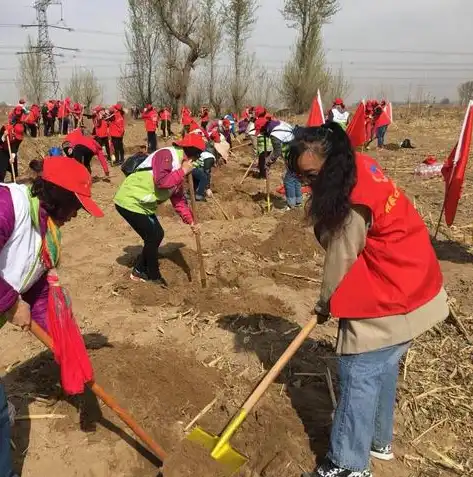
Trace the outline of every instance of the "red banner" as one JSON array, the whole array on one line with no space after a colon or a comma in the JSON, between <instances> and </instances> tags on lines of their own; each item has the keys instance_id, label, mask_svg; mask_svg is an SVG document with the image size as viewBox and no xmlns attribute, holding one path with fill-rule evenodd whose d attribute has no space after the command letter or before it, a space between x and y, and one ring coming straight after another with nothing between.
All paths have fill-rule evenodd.
<instances>
[{"instance_id":1,"label":"red banner","mask_svg":"<svg viewBox=\"0 0 473 477\"><path fill-rule=\"evenodd\" d=\"M473 128L473 101L470 101L465 116L459 140L446 161L442 169L442 173L445 180L445 197L444 201L445 219L447 225L451 226L454 221L459 201L461 197L462 193L465 174L470 152L471 141Z\"/></svg>"},{"instance_id":2,"label":"red banner","mask_svg":"<svg viewBox=\"0 0 473 477\"><path fill-rule=\"evenodd\" d=\"M356 111L350 123L349 124L346 132L350 139L353 147L357 147L362 145L366 143L367 139L366 135L365 120L365 105L362 100L358 106Z\"/></svg>"},{"instance_id":3,"label":"red banner","mask_svg":"<svg viewBox=\"0 0 473 477\"><path fill-rule=\"evenodd\" d=\"M325 122L325 116L323 110L322 102L320 92L320 90L318 90L316 99L314 98L309 115L307 122L307 126L309 127L322 126Z\"/></svg>"}]
</instances>

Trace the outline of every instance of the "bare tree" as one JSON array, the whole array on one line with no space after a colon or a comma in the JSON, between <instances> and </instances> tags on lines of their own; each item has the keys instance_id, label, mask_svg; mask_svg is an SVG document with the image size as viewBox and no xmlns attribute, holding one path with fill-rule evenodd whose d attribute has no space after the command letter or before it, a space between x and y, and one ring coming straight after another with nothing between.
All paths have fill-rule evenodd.
<instances>
[{"instance_id":1,"label":"bare tree","mask_svg":"<svg viewBox=\"0 0 473 477\"><path fill-rule=\"evenodd\" d=\"M247 42L251 35L254 26L256 22L256 12L259 7L258 3L254 0L228 0L225 10L226 14L225 30L228 41L228 47L231 57L233 78L231 89L234 110L237 112L241 111L243 105L242 103L248 92L250 85L253 60L245 51Z\"/></svg>"},{"instance_id":2,"label":"bare tree","mask_svg":"<svg viewBox=\"0 0 473 477\"><path fill-rule=\"evenodd\" d=\"M469 81L463 83L459 85L458 90L458 92L460 103L463 106L467 105L470 100L473 99L473 81Z\"/></svg>"},{"instance_id":3,"label":"bare tree","mask_svg":"<svg viewBox=\"0 0 473 477\"><path fill-rule=\"evenodd\" d=\"M30 36L27 40L26 53L19 56L19 69L18 78L17 78L20 94L26 96L29 100L40 104L42 100L44 100L48 92L49 86L46 82L45 77L46 77L40 51L34 46Z\"/></svg>"},{"instance_id":4,"label":"bare tree","mask_svg":"<svg viewBox=\"0 0 473 477\"><path fill-rule=\"evenodd\" d=\"M323 24L329 22L339 9L338 0L285 0L284 7L282 13L290 28L294 28L299 32L295 47L294 58L287 63L283 74L282 93L288 106L300 114L309 107L313 98L316 94L318 89L325 92L330 82L330 72L326 67L325 57L323 49L321 30Z\"/></svg>"},{"instance_id":5,"label":"bare tree","mask_svg":"<svg viewBox=\"0 0 473 477\"><path fill-rule=\"evenodd\" d=\"M192 71L195 67L198 60L208 57L209 52L205 37L203 17L203 7L199 0L151 0L162 25L163 31L170 39L167 43L172 45L174 39L178 41L180 48L175 50L176 54L172 61L167 62L166 66L176 82L171 92L178 111L186 100Z\"/></svg>"},{"instance_id":6,"label":"bare tree","mask_svg":"<svg viewBox=\"0 0 473 477\"><path fill-rule=\"evenodd\" d=\"M102 88L98 80L93 71L85 68L76 68L72 73L71 77L68 84L65 89L65 95L71 97L72 100L83 104L86 110L90 109L92 104L97 102L102 97Z\"/></svg>"},{"instance_id":7,"label":"bare tree","mask_svg":"<svg viewBox=\"0 0 473 477\"><path fill-rule=\"evenodd\" d=\"M331 104L334 98L342 98L349 94L352 88L344 73L341 67L338 71L327 70L328 83L323 92L324 104ZM383 94L379 97L383 98L389 95Z\"/></svg>"},{"instance_id":8,"label":"bare tree","mask_svg":"<svg viewBox=\"0 0 473 477\"><path fill-rule=\"evenodd\" d=\"M215 91L217 80L217 62L221 51L221 47L223 36L223 28L225 19L224 14L225 5L219 4L219 0L201 0L201 6L203 13L202 21L205 34L205 41L208 52L207 66L209 79L207 87L208 93L208 101L215 111L222 105L216 99L216 95Z\"/></svg>"},{"instance_id":9,"label":"bare tree","mask_svg":"<svg viewBox=\"0 0 473 477\"><path fill-rule=\"evenodd\" d=\"M142 107L146 104L152 103L157 99L158 91L158 69L160 42L162 35L156 11L153 0L128 0L128 14L129 20L126 26L125 39L130 61L122 70L118 85L120 92L128 103Z\"/></svg>"},{"instance_id":10,"label":"bare tree","mask_svg":"<svg viewBox=\"0 0 473 477\"><path fill-rule=\"evenodd\" d=\"M253 71L253 86L249 89L248 96L248 100L250 104L261 104L270 109L278 108L280 106L278 103L278 78L273 75L264 68L260 68Z\"/></svg>"}]
</instances>

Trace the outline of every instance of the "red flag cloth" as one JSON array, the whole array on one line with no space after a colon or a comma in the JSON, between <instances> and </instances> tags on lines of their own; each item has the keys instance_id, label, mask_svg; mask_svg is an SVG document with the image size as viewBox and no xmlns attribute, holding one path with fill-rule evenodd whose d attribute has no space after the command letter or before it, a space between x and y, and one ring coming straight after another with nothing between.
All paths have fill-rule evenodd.
<instances>
[{"instance_id":1,"label":"red flag cloth","mask_svg":"<svg viewBox=\"0 0 473 477\"><path fill-rule=\"evenodd\" d=\"M389 101L386 105L385 110L390 119L391 124L393 121L393 114L392 103L390 102Z\"/></svg>"},{"instance_id":2,"label":"red flag cloth","mask_svg":"<svg viewBox=\"0 0 473 477\"><path fill-rule=\"evenodd\" d=\"M381 127L390 125L391 123L392 122L390 117L386 110L383 110L383 111L376 120L375 123L375 127L376 129Z\"/></svg>"},{"instance_id":3,"label":"red flag cloth","mask_svg":"<svg viewBox=\"0 0 473 477\"><path fill-rule=\"evenodd\" d=\"M62 387L67 394L72 395L83 393L85 384L93 379L93 371L91 363L86 350L82 336L73 316L70 297L65 289L59 285L57 276L52 275L47 277L50 285L49 289L47 323L48 331L53 341L53 350L55 359L60 367Z\"/></svg>"},{"instance_id":4,"label":"red flag cloth","mask_svg":"<svg viewBox=\"0 0 473 477\"><path fill-rule=\"evenodd\" d=\"M314 98L309 115L307 122L307 127L311 127L320 126L325 123L325 118L321 98L320 91L318 90L316 99Z\"/></svg>"},{"instance_id":5,"label":"red flag cloth","mask_svg":"<svg viewBox=\"0 0 473 477\"><path fill-rule=\"evenodd\" d=\"M354 114L353 118L349 124L346 132L350 139L353 147L357 147L363 145L367 141L365 123L365 105L362 100L358 106Z\"/></svg>"},{"instance_id":6,"label":"red flag cloth","mask_svg":"<svg viewBox=\"0 0 473 477\"><path fill-rule=\"evenodd\" d=\"M442 173L445 181L445 196L444 200L445 220L448 226L452 226L455 217L459 201L461 197L466 168L469 157L473 127L473 101L470 101L467 110L458 142L450 154L442 169Z\"/></svg>"}]
</instances>

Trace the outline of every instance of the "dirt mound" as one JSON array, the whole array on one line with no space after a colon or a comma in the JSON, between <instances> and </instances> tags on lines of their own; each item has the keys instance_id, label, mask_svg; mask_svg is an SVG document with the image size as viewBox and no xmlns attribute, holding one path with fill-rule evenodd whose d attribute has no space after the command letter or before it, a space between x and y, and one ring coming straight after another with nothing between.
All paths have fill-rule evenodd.
<instances>
[{"instance_id":1,"label":"dirt mound","mask_svg":"<svg viewBox=\"0 0 473 477\"><path fill-rule=\"evenodd\" d=\"M257 251L262 256L268 256L275 261L279 261L289 258L296 262L304 261L313 259L318 247L313 232L305 224L304 212L301 208L290 212L283 215L274 232L271 237L261 243Z\"/></svg>"},{"instance_id":2,"label":"dirt mound","mask_svg":"<svg viewBox=\"0 0 473 477\"><path fill-rule=\"evenodd\" d=\"M162 474L166 477L191 476L222 477L229 474L197 445L186 441L184 428L201 409L217 396L217 404L199 423L204 429L217 434L229 420L254 384L231 376L226 377L213 368L206 367L180 349L168 346L159 348L137 347L124 344L109 344L90 352L94 367L96 380L121 403L169 454ZM63 435L64 442L80 428L88 433L83 435L84 451L95 444L109 446L109 452L102 457L117 473L124 472L129 476L157 475L156 460L150 461L145 450L132 438L122 432L123 424L107 407L100 405L89 391L82 397L64 398L57 389L58 376L57 367L49 353L44 352L8 376L8 382L16 382L16 391L57 399L54 409L55 414L63 414L68 417L55 422L54 431ZM312 463L313 459L306 438L293 436L303 435L302 425L290 403L274 389L264 399L260 408L250 416L232 440L233 446L250 458L251 466L259 471L266 470L262 475L277 476L290 461ZM123 439L130 445L121 456L116 452ZM135 453L133 446L142 456L129 457ZM237 475L249 475L247 468ZM80 453L82 449L76 448L73 453Z\"/></svg>"}]
</instances>

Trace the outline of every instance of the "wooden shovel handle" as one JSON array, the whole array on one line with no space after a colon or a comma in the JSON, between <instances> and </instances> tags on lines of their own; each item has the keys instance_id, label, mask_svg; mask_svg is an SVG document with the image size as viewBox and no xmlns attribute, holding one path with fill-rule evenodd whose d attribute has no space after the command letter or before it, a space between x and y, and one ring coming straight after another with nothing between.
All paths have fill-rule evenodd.
<instances>
[{"instance_id":1,"label":"wooden shovel handle","mask_svg":"<svg viewBox=\"0 0 473 477\"><path fill-rule=\"evenodd\" d=\"M117 401L98 384L94 380L86 384L95 395L101 399L134 433L137 437L143 441L154 453L162 462L167 456L166 452L153 440L125 409L120 406ZM54 348L50 337L39 325L32 321L31 324L31 333L47 347L51 350Z\"/></svg>"},{"instance_id":2,"label":"wooden shovel handle","mask_svg":"<svg viewBox=\"0 0 473 477\"><path fill-rule=\"evenodd\" d=\"M199 232L195 234L197 252L199 260L201 281L202 288L206 288L207 284L205 268L202 249L200 233ZM191 199L191 206L195 225L198 223L197 212L193 178L192 172L188 174L188 179L189 191Z\"/></svg>"},{"instance_id":3,"label":"wooden shovel handle","mask_svg":"<svg viewBox=\"0 0 473 477\"><path fill-rule=\"evenodd\" d=\"M13 180L16 184L16 177L14 165L14 160L12 160L12 156L11 145L8 133L7 131L7 135L6 137L7 141L7 145L9 154L9 161L11 169Z\"/></svg>"},{"instance_id":4,"label":"wooden shovel handle","mask_svg":"<svg viewBox=\"0 0 473 477\"><path fill-rule=\"evenodd\" d=\"M307 323L269 371L243 405L242 407L246 412L248 414L266 391L270 385L274 382L284 367L298 350L308 336L315 327L317 323L317 317L313 316Z\"/></svg>"}]
</instances>

